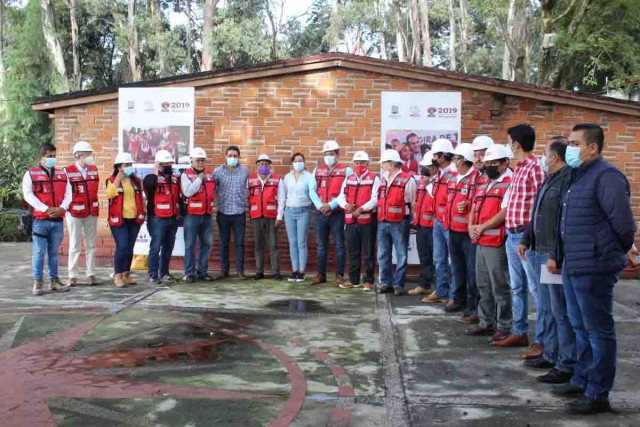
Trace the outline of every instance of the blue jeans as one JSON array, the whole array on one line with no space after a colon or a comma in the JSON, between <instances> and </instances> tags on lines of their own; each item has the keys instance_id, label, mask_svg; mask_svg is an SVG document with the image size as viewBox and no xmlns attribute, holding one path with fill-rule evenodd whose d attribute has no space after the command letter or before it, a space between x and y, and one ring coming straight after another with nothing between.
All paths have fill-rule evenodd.
<instances>
[{"instance_id":1,"label":"blue jeans","mask_svg":"<svg viewBox=\"0 0 640 427\"><path fill-rule=\"evenodd\" d=\"M344 233L345 223L345 216L343 211L333 211L329 217L318 211L315 216L316 218L316 229L318 249L318 274L326 278L326 267L328 255L329 235L331 233L335 242L336 262L336 276L343 276L346 262L346 253Z\"/></svg>"},{"instance_id":2,"label":"blue jeans","mask_svg":"<svg viewBox=\"0 0 640 427\"><path fill-rule=\"evenodd\" d=\"M511 233L507 232L506 249L508 260L510 283L512 292L513 325L512 330L513 334L520 336L528 335L529 322L528 321L528 290L533 296L538 316L537 319L541 319L539 308L539 294L536 280L535 280L531 265L526 261L522 261L517 254L517 249L522 237L522 233ZM537 320L535 331L535 342L539 343L543 343L543 322ZM526 256L531 252L528 250Z\"/></svg>"},{"instance_id":3,"label":"blue jeans","mask_svg":"<svg viewBox=\"0 0 640 427\"><path fill-rule=\"evenodd\" d=\"M184 272L185 276L194 276L201 277L207 274L208 270L208 262L214 239L213 220L212 215L193 215L187 214L184 220L184 237L185 243ZM196 266L196 258L194 251L197 239L198 241L197 269Z\"/></svg>"},{"instance_id":4,"label":"blue jeans","mask_svg":"<svg viewBox=\"0 0 640 427\"><path fill-rule=\"evenodd\" d=\"M151 237L148 264L148 272L149 276L162 278L164 276L169 274L169 265L176 238L176 234L178 226L176 218L159 218L155 216L149 218L147 225L148 230Z\"/></svg>"},{"instance_id":5,"label":"blue jeans","mask_svg":"<svg viewBox=\"0 0 640 427\"><path fill-rule=\"evenodd\" d=\"M585 395L592 399L607 399L615 379L617 360L617 344L614 321L612 312L613 298L613 288L618 279L618 275L610 274L579 276L573 276L563 273L563 284L569 318L575 331L577 359L571 384L580 387L585 387Z\"/></svg>"},{"instance_id":6,"label":"blue jeans","mask_svg":"<svg viewBox=\"0 0 640 427\"><path fill-rule=\"evenodd\" d=\"M230 267L229 254L229 249L231 233L231 229L233 229L234 235L234 243L236 259L236 269L237 273L244 273L244 236L246 221L246 213L234 215L226 215L218 212L217 217L217 222L219 227L220 237L220 246L221 272L228 272Z\"/></svg>"},{"instance_id":7,"label":"blue jeans","mask_svg":"<svg viewBox=\"0 0 640 427\"><path fill-rule=\"evenodd\" d=\"M433 234L433 256L436 273L436 295L441 298L449 298L449 277L450 273L449 262L448 238L449 232L444 230L444 224L436 220L434 221Z\"/></svg>"},{"instance_id":8,"label":"blue jeans","mask_svg":"<svg viewBox=\"0 0 640 427\"><path fill-rule=\"evenodd\" d=\"M383 287L403 288L406 276L408 253L408 244L410 228L409 220L406 219L401 222L391 222L383 221L378 224L378 262L380 269L380 282ZM395 278L392 272L392 248L395 248L397 264L396 263Z\"/></svg>"},{"instance_id":9,"label":"blue jeans","mask_svg":"<svg viewBox=\"0 0 640 427\"><path fill-rule=\"evenodd\" d=\"M289 242L292 267L293 272L299 272L304 273L306 268L307 258L307 241L312 215L310 206L302 208L286 208L284 216L287 234Z\"/></svg>"},{"instance_id":10,"label":"blue jeans","mask_svg":"<svg viewBox=\"0 0 640 427\"><path fill-rule=\"evenodd\" d=\"M449 254L451 259L452 281L450 288L449 299L457 303L467 305L469 309L475 312L477 311L478 293L475 277L475 245L472 245L470 235L465 232L461 232L449 231Z\"/></svg>"},{"instance_id":11,"label":"blue jeans","mask_svg":"<svg viewBox=\"0 0 640 427\"><path fill-rule=\"evenodd\" d=\"M44 259L46 253L48 270L50 278L58 278L58 251L64 237L64 227L62 221L40 220L35 218L32 228L32 238L33 242L32 247L32 269L35 280L43 280Z\"/></svg>"},{"instance_id":12,"label":"blue jeans","mask_svg":"<svg viewBox=\"0 0 640 427\"><path fill-rule=\"evenodd\" d=\"M114 273L117 274L124 272L130 271L133 255L134 248L138 233L141 227L134 219L124 219L122 226L110 226L111 231L115 241L116 246L114 260Z\"/></svg>"}]
</instances>

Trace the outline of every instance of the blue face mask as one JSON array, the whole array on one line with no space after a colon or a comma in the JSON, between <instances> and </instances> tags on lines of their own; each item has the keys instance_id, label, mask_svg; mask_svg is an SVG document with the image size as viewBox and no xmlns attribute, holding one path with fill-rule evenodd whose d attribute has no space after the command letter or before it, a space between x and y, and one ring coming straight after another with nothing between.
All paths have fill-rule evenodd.
<instances>
[{"instance_id":1,"label":"blue face mask","mask_svg":"<svg viewBox=\"0 0 640 427\"><path fill-rule=\"evenodd\" d=\"M57 162L56 158L45 158L45 166L50 169L55 167Z\"/></svg>"},{"instance_id":2,"label":"blue face mask","mask_svg":"<svg viewBox=\"0 0 640 427\"><path fill-rule=\"evenodd\" d=\"M579 168L583 163L583 159L580 158L580 148L576 147L568 146L566 150L565 159L568 165L573 168Z\"/></svg>"},{"instance_id":3,"label":"blue face mask","mask_svg":"<svg viewBox=\"0 0 640 427\"><path fill-rule=\"evenodd\" d=\"M229 156L226 160L226 162L227 166L232 167L236 167L238 164L238 158L230 157Z\"/></svg>"},{"instance_id":4,"label":"blue face mask","mask_svg":"<svg viewBox=\"0 0 640 427\"><path fill-rule=\"evenodd\" d=\"M132 166L128 166L130 167L125 167L123 171L126 176L130 176L135 172L135 168Z\"/></svg>"},{"instance_id":5,"label":"blue face mask","mask_svg":"<svg viewBox=\"0 0 640 427\"><path fill-rule=\"evenodd\" d=\"M336 158L333 156L324 156L324 161L326 165L330 167L333 166L336 162Z\"/></svg>"},{"instance_id":6,"label":"blue face mask","mask_svg":"<svg viewBox=\"0 0 640 427\"><path fill-rule=\"evenodd\" d=\"M293 165L293 169L298 172L300 172L304 170L304 166L305 166L304 162L294 162Z\"/></svg>"}]
</instances>

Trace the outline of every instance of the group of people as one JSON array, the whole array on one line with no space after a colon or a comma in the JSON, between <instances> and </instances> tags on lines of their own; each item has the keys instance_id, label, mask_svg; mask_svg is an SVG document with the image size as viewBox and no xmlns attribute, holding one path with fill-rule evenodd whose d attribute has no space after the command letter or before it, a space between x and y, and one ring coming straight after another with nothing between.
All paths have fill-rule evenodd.
<instances>
[{"instance_id":1,"label":"group of people","mask_svg":"<svg viewBox=\"0 0 640 427\"><path fill-rule=\"evenodd\" d=\"M238 278L244 279L244 240L247 206L255 240L256 280L265 278L265 249L268 245L273 277L282 281L277 241L279 229L284 222L289 244L292 271L289 282L306 282L307 238L313 216L317 236L317 272L310 285L326 284L330 234L335 244L335 286L345 289L359 287L373 291L375 268L379 264L378 292L405 295L409 237L414 229L420 262L418 286L407 293L431 304L442 304L446 313L463 313L458 321L471 325L466 336L488 336L493 347L528 347L523 356L526 367L550 370L536 380L555 385L552 394L580 398L566 405L570 413L590 414L609 410L608 395L614 381L616 362L616 338L612 312L613 288L632 248L635 231L628 182L622 173L603 159L604 133L600 125L576 125L568 137L556 137L546 143L541 159L534 156L535 130L527 124L507 129L508 146L494 143L488 135L453 147L450 140L438 138L420 160L420 177L417 181L396 149L385 150L380 161L382 174L371 171L369 154L356 151L349 166L341 161L341 149L334 140L323 144L323 162L310 173L302 152L291 156L291 171L283 177L274 174L269 155L260 155L252 173L240 163L240 148L228 146L225 163L212 171L206 168L207 155L201 147L190 151L191 166L179 176L174 173L175 156L163 149L155 153L155 170L141 181L136 176L131 153L118 153L105 189L109 201L108 222L116 244L114 266L116 287L136 285L130 274L134 245L141 225L146 219L151 237L148 272L151 283L175 283L168 269L180 216L184 216L184 282L215 280L208 272L209 255L214 242L213 217L215 208L220 237L221 279L230 276L229 247L233 230ZM57 275L57 253L64 234L61 222L66 215L70 238L69 286L77 285L81 235L85 238L88 284L96 284L94 264L99 179L90 144L79 141L72 150L77 162L63 169L56 168L56 148L50 144L40 146L40 164L26 172L23 181L24 198L34 209L33 242L34 295L43 293L43 258L47 253L51 291L68 291ZM532 294L537 314L533 344L529 345L528 294ZM347 253L349 257L348 275L345 279Z\"/></svg>"},{"instance_id":2,"label":"group of people","mask_svg":"<svg viewBox=\"0 0 640 427\"><path fill-rule=\"evenodd\" d=\"M176 159L180 154L181 150L186 149L186 144L183 138L177 130L169 127L146 129L132 127L123 131L124 147L126 152L130 153L135 163L153 163L155 155L159 150L164 150L169 151Z\"/></svg>"}]
</instances>

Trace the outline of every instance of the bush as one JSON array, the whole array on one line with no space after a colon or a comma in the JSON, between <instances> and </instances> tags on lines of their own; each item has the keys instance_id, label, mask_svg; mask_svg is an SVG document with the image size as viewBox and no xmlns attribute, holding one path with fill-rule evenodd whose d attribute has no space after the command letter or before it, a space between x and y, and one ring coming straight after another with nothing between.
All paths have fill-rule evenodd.
<instances>
[{"instance_id":1,"label":"bush","mask_svg":"<svg viewBox=\"0 0 640 427\"><path fill-rule=\"evenodd\" d=\"M4 212L0 212L0 242L23 242L28 240L27 236L23 233L19 227L20 225L20 216L19 214Z\"/></svg>"}]
</instances>

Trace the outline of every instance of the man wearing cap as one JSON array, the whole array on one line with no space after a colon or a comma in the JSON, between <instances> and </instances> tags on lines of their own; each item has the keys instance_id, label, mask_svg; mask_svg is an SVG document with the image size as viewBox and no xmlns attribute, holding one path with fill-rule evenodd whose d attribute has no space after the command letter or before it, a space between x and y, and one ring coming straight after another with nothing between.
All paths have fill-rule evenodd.
<instances>
[{"instance_id":1,"label":"man wearing cap","mask_svg":"<svg viewBox=\"0 0 640 427\"><path fill-rule=\"evenodd\" d=\"M196 147L190 152L191 166L181 175L180 184L182 194L186 199L186 216L184 220L184 235L185 245L184 268L184 280L189 283L194 283L196 279L209 282L215 279L208 274L208 262L210 253L213 246L213 212L214 204L215 184L212 174L204 168L207 157L205 152L202 148ZM198 246L197 267L194 251L197 240Z\"/></svg>"},{"instance_id":2,"label":"man wearing cap","mask_svg":"<svg viewBox=\"0 0 640 427\"><path fill-rule=\"evenodd\" d=\"M477 310L478 296L475 277L475 254L469 234L469 215L471 202L479 175L478 171L473 167L474 153L472 145L467 143L462 143L457 146L454 152L453 160L457 170L456 177L448 182L448 199L445 212L445 228L449 233L449 252L453 277L450 295L451 302L445 306L445 311L451 313L465 310L474 314Z\"/></svg>"},{"instance_id":3,"label":"man wearing cap","mask_svg":"<svg viewBox=\"0 0 640 427\"><path fill-rule=\"evenodd\" d=\"M339 145L334 141L327 141L323 146L324 164L317 167L313 173L315 183L309 183L309 195L317 210L315 218L315 224L317 236L318 252L318 272L311 285L326 283L326 275L328 254L329 234L331 233L335 242L336 262L336 275L334 283L336 287L343 283L343 279L346 261L346 253L344 235L345 215L344 210L338 205L338 197L345 179L354 172L351 168L339 163Z\"/></svg>"},{"instance_id":4,"label":"man wearing cap","mask_svg":"<svg viewBox=\"0 0 640 427\"><path fill-rule=\"evenodd\" d=\"M512 172L508 167L511 155L509 149L502 145L496 144L487 148L484 160L488 181L477 187L470 215L469 235L478 244L476 258L477 287L480 295L478 311L479 325L466 331L466 335L475 336L490 335L492 342L506 338L509 334L512 326L511 293L508 272L508 261L505 249L505 231L504 220L506 213L507 201Z\"/></svg>"},{"instance_id":5,"label":"man wearing cap","mask_svg":"<svg viewBox=\"0 0 640 427\"><path fill-rule=\"evenodd\" d=\"M279 265L279 253L277 245L277 230L283 221L277 220L279 212L284 213L284 202L280 206L278 202L281 192L281 178L271 171L271 160L267 154L261 154L256 162L257 172L250 175L248 181L248 185L251 222L254 234L255 244L256 270L255 280L260 280L264 278L264 248L268 243L269 247L271 269L275 280L282 280Z\"/></svg>"},{"instance_id":6,"label":"man wearing cap","mask_svg":"<svg viewBox=\"0 0 640 427\"><path fill-rule=\"evenodd\" d=\"M378 196L378 261L380 268L380 294L393 292L396 297L404 294L404 282L406 277L407 261L407 253L410 230L410 219L415 201L416 191L416 185L412 175L402 171L402 160L396 150L386 150L383 154L381 160L383 176ZM392 272L392 249L396 250L396 265L395 276Z\"/></svg>"},{"instance_id":7,"label":"man wearing cap","mask_svg":"<svg viewBox=\"0 0 640 427\"><path fill-rule=\"evenodd\" d=\"M450 180L455 180L455 171L451 163L454 152L451 142L447 139L437 139L432 146L433 158L432 163L438 167L438 172L434 180L434 192L436 218L433 229L433 255L436 272L436 287L435 291L425 298L423 302L436 303L443 303L448 304L450 299L449 278L450 271L449 264L448 232L444 225L448 196L448 185Z\"/></svg>"},{"instance_id":8,"label":"man wearing cap","mask_svg":"<svg viewBox=\"0 0 640 427\"><path fill-rule=\"evenodd\" d=\"M97 229L97 222L99 214L99 203L98 198L99 178L98 171L94 163L93 150L90 144L84 141L80 141L73 146L73 154L76 159L75 163L65 168L72 192L72 199L69 209L66 213L66 221L69 234L69 256L68 260L69 274L69 286L73 287L77 286L78 268L78 263L81 251L81 239L84 235L86 274L90 287L98 284L95 274L95 260Z\"/></svg>"},{"instance_id":9,"label":"man wearing cap","mask_svg":"<svg viewBox=\"0 0 640 427\"><path fill-rule=\"evenodd\" d=\"M146 176L143 181L143 186L147 201L147 227L151 237L148 263L149 265L148 272L151 283L158 284L162 283L167 284L175 283L175 279L169 272L169 264L174 246L178 225L177 221L180 214L179 202L180 190L178 179L173 173L174 158L167 150L159 150L155 156L154 172Z\"/></svg>"},{"instance_id":10,"label":"man wearing cap","mask_svg":"<svg viewBox=\"0 0 640 427\"><path fill-rule=\"evenodd\" d=\"M346 236L349 255L349 282L340 283L339 287L344 289L360 286L361 261L361 252L364 252L365 275L364 284L364 292L373 290L375 263L375 248L377 229L377 219L375 213L378 201L378 193L380 185L380 179L369 170L369 155L363 151L358 151L353 156L354 172L343 183L338 201L339 206L345 210Z\"/></svg>"},{"instance_id":11,"label":"man wearing cap","mask_svg":"<svg viewBox=\"0 0 640 427\"><path fill-rule=\"evenodd\" d=\"M433 152L429 150L421 160L421 179L417 186L416 199L412 223L416 230L416 242L420 263L420 270L418 282L418 286L407 293L413 296L428 295L433 279L433 226L435 219L435 200L433 196L433 181L438 169L432 162Z\"/></svg>"}]
</instances>

